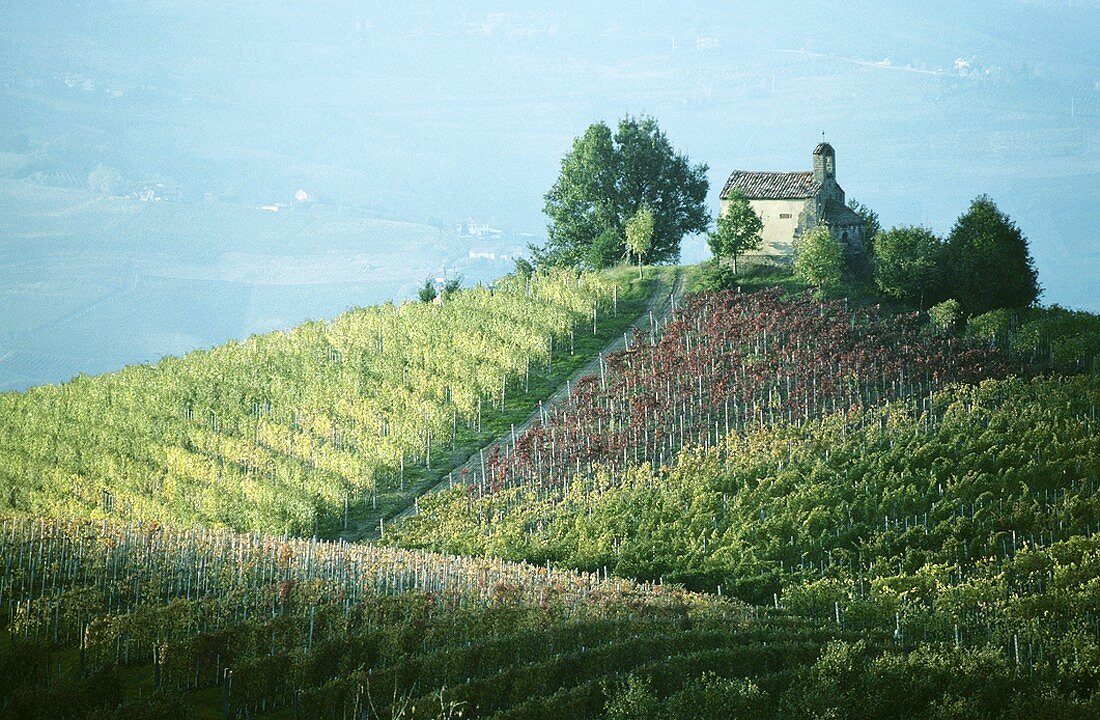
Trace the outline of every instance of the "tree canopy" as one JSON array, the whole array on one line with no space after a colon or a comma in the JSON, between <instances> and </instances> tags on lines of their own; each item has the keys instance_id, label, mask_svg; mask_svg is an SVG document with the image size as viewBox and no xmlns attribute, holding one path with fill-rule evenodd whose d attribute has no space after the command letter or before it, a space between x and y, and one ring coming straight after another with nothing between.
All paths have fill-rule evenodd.
<instances>
[{"instance_id":1,"label":"tree canopy","mask_svg":"<svg viewBox=\"0 0 1100 720\"><path fill-rule=\"evenodd\" d=\"M878 214L868 206L854 199L848 201L848 207L863 219L864 223L864 239L869 247L875 237L882 229Z\"/></svg>"},{"instance_id":2,"label":"tree canopy","mask_svg":"<svg viewBox=\"0 0 1100 720\"><path fill-rule=\"evenodd\" d=\"M737 258L749 250L758 249L762 242L761 232L763 228L763 223L752 207L747 197L739 191L734 191L728 196L726 212L718 217L715 230L708 234L708 244L716 258L728 258L732 260L735 273Z\"/></svg>"},{"instance_id":3,"label":"tree canopy","mask_svg":"<svg viewBox=\"0 0 1100 720\"><path fill-rule=\"evenodd\" d=\"M549 219L547 243L544 247L531 247L537 265L587 265L602 268L627 257L626 225L644 205L654 213L652 242L640 259L648 264L678 260L681 240L685 234L705 231L710 222L704 203L708 186L705 164L692 165L686 156L676 151L654 119L628 117L621 119L615 132L603 122L591 125L582 136L575 139L569 153L563 158L559 177L545 197L545 212ZM598 252L593 251L596 239L601 238Z\"/></svg>"},{"instance_id":4,"label":"tree canopy","mask_svg":"<svg viewBox=\"0 0 1100 720\"><path fill-rule=\"evenodd\" d=\"M1002 307L1025 307L1033 303L1040 294L1037 272L1026 239L1017 225L984 194L973 201L968 211L957 220L944 246L944 296L956 298L967 315L978 315Z\"/></svg>"},{"instance_id":5,"label":"tree canopy","mask_svg":"<svg viewBox=\"0 0 1100 720\"><path fill-rule=\"evenodd\" d=\"M795 247L794 262L794 274L804 281L819 288L831 287L839 284L842 278L844 265L843 247L829 228L823 225L819 225L808 232Z\"/></svg>"},{"instance_id":6,"label":"tree canopy","mask_svg":"<svg viewBox=\"0 0 1100 720\"><path fill-rule=\"evenodd\" d=\"M925 298L931 296L939 273L939 259L942 243L930 229L914 226L893 227L874 236L873 248L874 280L879 290L888 296L919 304L923 307Z\"/></svg>"}]
</instances>

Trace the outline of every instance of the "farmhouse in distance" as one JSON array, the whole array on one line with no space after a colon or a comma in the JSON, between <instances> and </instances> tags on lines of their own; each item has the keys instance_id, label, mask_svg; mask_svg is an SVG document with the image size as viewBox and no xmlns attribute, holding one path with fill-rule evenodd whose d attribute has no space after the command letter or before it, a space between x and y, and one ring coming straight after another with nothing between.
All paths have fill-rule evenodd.
<instances>
[{"instance_id":1,"label":"farmhouse in distance","mask_svg":"<svg viewBox=\"0 0 1100 720\"><path fill-rule=\"evenodd\" d=\"M863 248L865 228L862 218L846 205L844 190L837 184L835 150L826 141L815 146L812 155L812 171L768 172L736 170L731 173L720 195L720 212L726 214L732 192L739 192L745 196L763 224L761 248L755 257L780 262L789 261L794 251L794 246L801 235L819 224L827 225L850 252Z\"/></svg>"}]
</instances>

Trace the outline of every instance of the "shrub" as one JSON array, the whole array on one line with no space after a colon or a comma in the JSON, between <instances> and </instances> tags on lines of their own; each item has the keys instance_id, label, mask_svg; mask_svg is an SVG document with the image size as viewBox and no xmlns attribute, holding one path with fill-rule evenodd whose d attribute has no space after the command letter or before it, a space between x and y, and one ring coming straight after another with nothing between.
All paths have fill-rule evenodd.
<instances>
[{"instance_id":1,"label":"shrub","mask_svg":"<svg viewBox=\"0 0 1100 720\"><path fill-rule=\"evenodd\" d=\"M948 334L955 331L962 318L961 304L956 299L948 299L936 305L929 309L929 317L934 331L940 334Z\"/></svg>"},{"instance_id":2,"label":"shrub","mask_svg":"<svg viewBox=\"0 0 1100 720\"><path fill-rule=\"evenodd\" d=\"M702 264L698 279L698 289L707 292L715 292L734 288L738 280L734 270L719 259L715 258Z\"/></svg>"}]
</instances>

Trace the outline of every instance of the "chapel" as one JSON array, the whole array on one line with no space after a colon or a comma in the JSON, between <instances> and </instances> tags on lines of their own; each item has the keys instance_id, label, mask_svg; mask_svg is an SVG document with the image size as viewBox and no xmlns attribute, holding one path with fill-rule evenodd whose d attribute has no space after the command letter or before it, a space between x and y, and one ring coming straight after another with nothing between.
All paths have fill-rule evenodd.
<instances>
[{"instance_id":1,"label":"chapel","mask_svg":"<svg viewBox=\"0 0 1100 720\"><path fill-rule=\"evenodd\" d=\"M761 250L746 257L758 256L762 259L783 262L789 260L801 234L820 224L827 225L850 253L862 250L866 241L864 220L846 204L844 191L836 181L836 156L833 147L826 141L815 146L812 155L812 170L788 172L733 171L726 182L720 196L720 211L725 214L732 192L741 192L763 222Z\"/></svg>"}]
</instances>

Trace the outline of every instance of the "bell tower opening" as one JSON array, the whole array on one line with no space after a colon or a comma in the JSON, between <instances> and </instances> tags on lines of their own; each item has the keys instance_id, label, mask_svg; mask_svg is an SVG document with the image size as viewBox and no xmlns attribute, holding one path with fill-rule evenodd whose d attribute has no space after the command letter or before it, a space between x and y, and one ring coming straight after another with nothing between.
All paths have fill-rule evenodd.
<instances>
[{"instance_id":1,"label":"bell tower opening","mask_svg":"<svg viewBox=\"0 0 1100 720\"><path fill-rule=\"evenodd\" d=\"M819 183L824 183L827 181L835 182L836 177L835 156L835 152L831 145L826 142L822 142L816 146L813 152L813 172L814 180Z\"/></svg>"}]
</instances>

